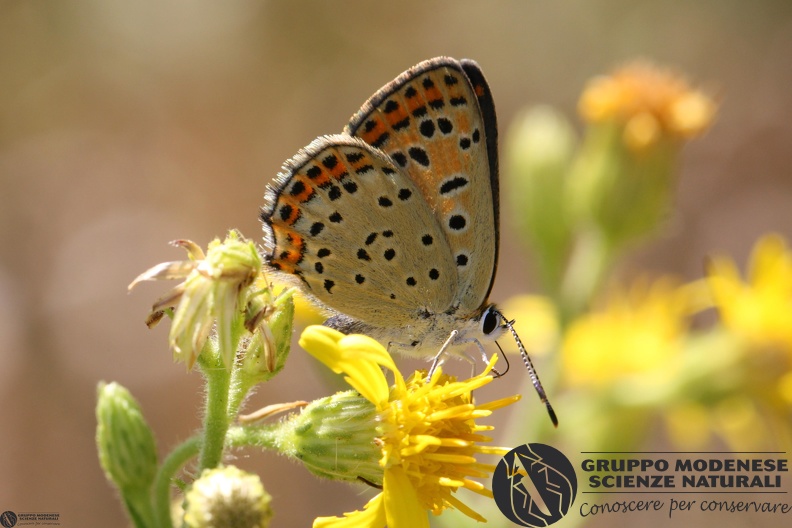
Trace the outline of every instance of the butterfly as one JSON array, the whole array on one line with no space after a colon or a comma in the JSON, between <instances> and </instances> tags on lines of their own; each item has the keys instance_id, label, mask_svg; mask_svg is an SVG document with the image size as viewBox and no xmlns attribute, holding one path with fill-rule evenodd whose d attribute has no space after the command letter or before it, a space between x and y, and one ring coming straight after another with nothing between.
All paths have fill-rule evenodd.
<instances>
[{"instance_id":1,"label":"butterfly","mask_svg":"<svg viewBox=\"0 0 792 528\"><path fill-rule=\"evenodd\" d=\"M483 343L497 340L508 328L518 345L539 394L556 424L555 415L512 325L488 299L494 282L499 249L498 162L497 120L491 91L476 61L440 57L418 63L379 90L354 114L342 133L318 137L284 164L273 185L268 186L261 214L265 232L265 261L275 273L300 287L306 296L332 315L324 324L345 333L362 333L403 354L436 358L432 368L449 355L467 356L466 350L475 345L486 360Z\"/></svg>"}]
</instances>

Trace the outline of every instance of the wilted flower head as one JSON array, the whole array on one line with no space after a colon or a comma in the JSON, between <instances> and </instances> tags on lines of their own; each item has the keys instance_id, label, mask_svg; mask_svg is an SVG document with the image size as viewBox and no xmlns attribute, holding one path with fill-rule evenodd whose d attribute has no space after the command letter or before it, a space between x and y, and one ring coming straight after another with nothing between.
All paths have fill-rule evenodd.
<instances>
[{"instance_id":1,"label":"wilted flower head","mask_svg":"<svg viewBox=\"0 0 792 528\"><path fill-rule=\"evenodd\" d=\"M169 308L176 308L169 336L170 347L176 361L184 361L190 369L203 348L212 326L216 322L218 341L221 349L224 353L223 360L227 368L231 365L235 348L232 325L234 317L247 302L245 287L250 285L261 272L261 260L253 243L244 241L237 232L231 231L224 241L216 239L210 243L206 255L193 241L179 240L171 244L187 249L190 260L162 263L141 274L129 286L130 290L140 282L150 280L186 279L159 299L154 305L147 321L150 327L155 325Z\"/></svg>"}]
</instances>

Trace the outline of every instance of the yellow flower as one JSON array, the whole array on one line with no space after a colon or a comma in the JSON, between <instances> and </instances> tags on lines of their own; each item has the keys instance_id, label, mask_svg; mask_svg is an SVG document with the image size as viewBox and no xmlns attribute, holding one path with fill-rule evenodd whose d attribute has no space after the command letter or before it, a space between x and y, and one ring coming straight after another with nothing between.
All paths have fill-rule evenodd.
<instances>
[{"instance_id":1,"label":"yellow flower","mask_svg":"<svg viewBox=\"0 0 792 528\"><path fill-rule=\"evenodd\" d=\"M677 75L646 62L635 62L618 69L609 76L598 77L590 81L579 102L579 110L584 119L593 123L615 121L624 125L623 140L632 149L641 150L657 142L663 137L687 139L700 135L712 123L716 110L716 104L701 91L692 89L684 79Z\"/></svg>"},{"instance_id":2,"label":"yellow flower","mask_svg":"<svg viewBox=\"0 0 792 528\"><path fill-rule=\"evenodd\" d=\"M572 323L564 339L562 357L566 379L572 385L606 387L618 380L632 380L658 386L672 377L677 366L675 360L679 357L688 325L688 316L704 307L706 303L702 282L679 287L669 279L660 279L651 284L641 280L629 291L611 295L604 309L586 314Z\"/></svg>"},{"instance_id":3,"label":"yellow flower","mask_svg":"<svg viewBox=\"0 0 792 528\"><path fill-rule=\"evenodd\" d=\"M761 237L753 249L748 268L747 279L743 281L735 264L730 259L721 257L713 259L708 270L708 281L714 300L725 326L752 344L760 346L779 346L792 355L792 254L783 238L775 233Z\"/></svg>"},{"instance_id":4,"label":"yellow flower","mask_svg":"<svg viewBox=\"0 0 792 528\"><path fill-rule=\"evenodd\" d=\"M430 380L426 380L426 372L419 371L406 381L384 348L370 337L359 335L345 336L337 331L321 326L310 326L301 335L300 345L335 372L344 374L348 383L375 406L379 419L377 444L381 447L382 456L379 463L384 471L382 491L365 505L364 510L346 513L344 517L322 517L315 520L314 527L358 527L362 526L398 528L428 527L428 512L438 515L448 508L456 509L477 521L486 522L482 517L453 495L461 487L491 498L491 491L471 478L489 478L495 466L476 462L476 454L504 455L509 449L480 445L492 439L482 434L493 427L476 424L476 419L489 416L494 410L518 401L519 395L479 405L474 402L470 392L494 380L489 372L495 360L490 363L484 373L465 381L460 381L437 370ZM381 367L392 371L395 385L390 387Z\"/></svg>"}]
</instances>

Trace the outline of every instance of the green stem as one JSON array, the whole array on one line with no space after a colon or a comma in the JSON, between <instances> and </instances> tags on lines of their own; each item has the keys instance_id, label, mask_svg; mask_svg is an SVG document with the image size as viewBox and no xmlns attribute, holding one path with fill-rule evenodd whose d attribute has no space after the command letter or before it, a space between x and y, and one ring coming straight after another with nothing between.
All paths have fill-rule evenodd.
<instances>
[{"instance_id":1,"label":"green stem","mask_svg":"<svg viewBox=\"0 0 792 528\"><path fill-rule=\"evenodd\" d=\"M199 360L206 379L206 397L203 430L203 438L199 460L199 472L208 469L217 467L222 459L225 436L229 426L228 404L231 374L225 367L222 360L222 351L214 351L214 354L201 354Z\"/></svg>"},{"instance_id":2,"label":"green stem","mask_svg":"<svg viewBox=\"0 0 792 528\"><path fill-rule=\"evenodd\" d=\"M239 448L251 446L266 449L277 450L278 441L276 433L277 425L242 426L235 426L230 428L226 436L226 445L230 448Z\"/></svg>"},{"instance_id":3,"label":"green stem","mask_svg":"<svg viewBox=\"0 0 792 528\"><path fill-rule=\"evenodd\" d=\"M238 413L241 406L250 390L255 384L244 371L243 368L235 368L231 376L228 407L227 412L229 417L235 417Z\"/></svg>"},{"instance_id":4,"label":"green stem","mask_svg":"<svg viewBox=\"0 0 792 528\"><path fill-rule=\"evenodd\" d=\"M171 511L171 496L170 492L172 480L177 472L191 459L198 454L201 444L201 438L196 435L176 447L163 462L156 476L153 489L155 514L158 528L172 528Z\"/></svg>"},{"instance_id":5,"label":"green stem","mask_svg":"<svg viewBox=\"0 0 792 528\"><path fill-rule=\"evenodd\" d=\"M559 302L561 325L563 330L571 321L586 309L601 285L612 261L614 252L602 232L594 227L582 232L575 246L562 282L561 291Z\"/></svg>"},{"instance_id":6,"label":"green stem","mask_svg":"<svg viewBox=\"0 0 792 528\"><path fill-rule=\"evenodd\" d=\"M126 490L122 492L122 497L129 516L136 528L149 528L155 526L154 521L154 514L150 497L146 490Z\"/></svg>"}]
</instances>

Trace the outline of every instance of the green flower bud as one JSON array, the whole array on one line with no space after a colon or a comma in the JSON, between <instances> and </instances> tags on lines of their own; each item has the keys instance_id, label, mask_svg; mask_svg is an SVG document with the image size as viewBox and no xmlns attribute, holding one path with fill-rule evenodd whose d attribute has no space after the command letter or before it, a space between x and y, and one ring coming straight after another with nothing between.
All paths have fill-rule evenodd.
<instances>
[{"instance_id":1,"label":"green flower bud","mask_svg":"<svg viewBox=\"0 0 792 528\"><path fill-rule=\"evenodd\" d=\"M508 188L507 196L511 201L518 232L526 234L535 254L545 286L552 291L558 287L571 238L570 228L565 201L567 178L577 140L573 127L561 114L549 107L540 106L525 111L516 118L508 133L506 145Z\"/></svg>"},{"instance_id":2,"label":"green flower bud","mask_svg":"<svg viewBox=\"0 0 792 528\"><path fill-rule=\"evenodd\" d=\"M660 138L649 148L637 153L623 142L623 129L619 124L603 123L591 125L570 180L570 202L574 210L573 215L584 223L591 221L598 226L613 247L650 234L658 228L667 215L670 208L670 198L676 182L675 167L680 144L676 141Z\"/></svg>"},{"instance_id":3,"label":"green flower bud","mask_svg":"<svg viewBox=\"0 0 792 528\"><path fill-rule=\"evenodd\" d=\"M315 475L336 480L354 481L362 480L372 484L382 485L383 470L378 463L383 454L375 439L383 435L378 430L379 422L374 405L355 391L345 391L312 402L299 413L276 425L272 433L273 438L270 442L280 453L300 461Z\"/></svg>"},{"instance_id":4,"label":"green flower bud","mask_svg":"<svg viewBox=\"0 0 792 528\"><path fill-rule=\"evenodd\" d=\"M268 380L280 371L283 367L289 354L292 335L292 326L294 315L293 289L288 289L280 294L270 306L259 305L262 296L255 296L249 305L250 310L262 312L270 311L269 315L262 317L258 325L252 329L254 334L244 353L242 364L242 371L252 384Z\"/></svg>"},{"instance_id":5,"label":"green flower bud","mask_svg":"<svg viewBox=\"0 0 792 528\"><path fill-rule=\"evenodd\" d=\"M264 488L258 476L243 471L233 466L204 470L185 495L183 523L183 528L267 528L272 518L271 497Z\"/></svg>"},{"instance_id":6,"label":"green flower bud","mask_svg":"<svg viewBox=\"0 0 792 528\"><path fill-rule=\"evenodd\" d=\"M108 480L112 481L123 493L129 490L149 490L157 469L157 455L154 437L148 425L144 419L139 405L126 389L117 383L100 383L98 387L98 400L96 408L97 426L96 440L100 462Z\"/></svg>"}]
</instances>

